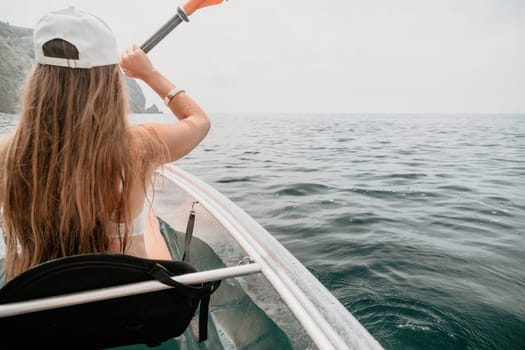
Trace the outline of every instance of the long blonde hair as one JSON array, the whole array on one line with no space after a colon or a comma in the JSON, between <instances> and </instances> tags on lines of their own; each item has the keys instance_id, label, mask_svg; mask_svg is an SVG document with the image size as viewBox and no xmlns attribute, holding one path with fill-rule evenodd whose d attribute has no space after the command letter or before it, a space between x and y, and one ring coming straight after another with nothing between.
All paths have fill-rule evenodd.
<instances>
[{"instance_id":1,"label":"long blonde hair","mask_svg":"<svg viewBox=\"0 0 525 350\"><path fill-rule=\"evenodd\" d=\"M120 250L125 253L132 220L129 205L132 187L143 182L147 166L143 157L135 157L133 135L127 122L128 102L124 78L117 64L87 69L76 69L37 64L29 75L24 86L19 126L1 153L0 166L0 201L3 205L3 225L6 244L5 270L8 279L33 266L48 260L65 256L87 253L109 251L112 235L117 234L120 239ZM142 171L133 170L137 164Z\"/></svg>"}]
</instances>

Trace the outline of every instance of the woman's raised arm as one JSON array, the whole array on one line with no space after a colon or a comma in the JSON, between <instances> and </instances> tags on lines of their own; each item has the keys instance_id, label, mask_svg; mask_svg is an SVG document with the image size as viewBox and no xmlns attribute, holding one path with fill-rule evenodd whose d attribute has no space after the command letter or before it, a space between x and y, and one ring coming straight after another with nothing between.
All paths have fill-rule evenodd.
<instances>
[{"instance_id":1,"label":"woman's raised arm","mask_svg":"<svg viewBox=\"0 0 525 350\"><path fill-rule=\"evenodd\" d=\"M178 90L174 84L158 71L154 67L144 52L136 45L123 53L120 61L120 65L126 75L133 78L141 79L157 93L160 97L164 99L169 95L175 94L169 101L168 106L173 113L180 121L172 124L161 124L153 123L147 125L153 128L160 138L167 145L169 154L168 161L174 161L183 157L196 147L206 136L210 128L210 122L206 114L195 101L188 96L185 92Z\"/></svg>"}]
</instances>

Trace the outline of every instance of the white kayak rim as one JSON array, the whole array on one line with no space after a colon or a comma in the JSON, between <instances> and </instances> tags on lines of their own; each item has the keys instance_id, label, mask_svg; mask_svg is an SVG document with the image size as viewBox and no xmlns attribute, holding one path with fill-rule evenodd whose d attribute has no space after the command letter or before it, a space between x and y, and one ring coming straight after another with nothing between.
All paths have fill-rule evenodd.
<instances>
[{"instance_id":1,"label":"white kayak rim","mask_svg":"<svg viewBox=\"0 0 525 350\"><path fill-rule=\"evenodd\" d=\"M261 271L278 293L319 349L384 349L358 321L332 294L265 229L250 216L226 197L209 185L187 172L175 166L167 165L158 171L159 175L173 183L192 197L202 206L224 227L227 232L254 261L261 266ZM254 237L261 237L284 250L280 253L289 254L286 258L294 261L294 267L300 266L304 269L303 273L312 277L307 283L315 283L315 286L309 286L323 291L326 304L337 307L345 313L345 320L355 336L352 340L352 347L341 337L289 275L275 264L269 253Z\"/></svg>"}]
</instances>

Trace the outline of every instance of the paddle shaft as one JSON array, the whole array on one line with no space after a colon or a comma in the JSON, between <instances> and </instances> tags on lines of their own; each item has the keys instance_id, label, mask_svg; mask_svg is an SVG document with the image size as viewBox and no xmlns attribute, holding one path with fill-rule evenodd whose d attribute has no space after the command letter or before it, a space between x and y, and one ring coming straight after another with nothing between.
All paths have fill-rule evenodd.
<instances>
[{"instance_id":1,"label":"paddle shaft","mask_svg":"<svg viewBox=\"0 0 525 350\"><path fill-rule=\"evenodd\" d=\"M167 22L154 34L143 44L141 45L141 49L146 53L147 53L171 32L175 28L184 21L187 22L189 21L188 16L182 7L178 7L176 15L174 16Z\"/></svg>"}]
</instances>

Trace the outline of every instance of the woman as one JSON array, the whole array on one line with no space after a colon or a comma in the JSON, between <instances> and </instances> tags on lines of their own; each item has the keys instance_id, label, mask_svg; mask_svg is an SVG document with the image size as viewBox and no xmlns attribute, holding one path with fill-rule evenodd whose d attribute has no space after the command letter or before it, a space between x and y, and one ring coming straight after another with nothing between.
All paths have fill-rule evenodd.
<instances>
[{"instance_id":1,"label":"woman","mask_svg":"<svg viewBox=\"0 0 525 350\"><path fill-rule=\"evenodd\" d=\"M116 252L152 258L171 258L158 229L158 222L144 204L154 169L163 163L175 161L194 149L205 137L210 127L210 123L205 113L191 98L156 70L145 54L136 45L119 56L115 38L108 26L96 17L73 7L46 15L37 23L34 33L34 40L36 64L26 81L21 102L20 121L17 130L0 146L0 202L2 206L2 222L6 244L5 271L8 280L31 267L48 260L71 255L96 252ZM127 122L128 104L125 82L121 68L127 76L143 80L163 99L179 121L172 124L147 124L131 127Z\"/></svg>"}]
</instances>

